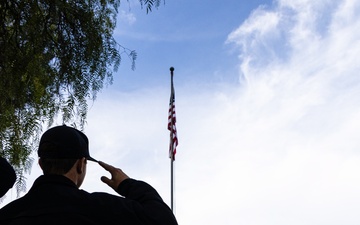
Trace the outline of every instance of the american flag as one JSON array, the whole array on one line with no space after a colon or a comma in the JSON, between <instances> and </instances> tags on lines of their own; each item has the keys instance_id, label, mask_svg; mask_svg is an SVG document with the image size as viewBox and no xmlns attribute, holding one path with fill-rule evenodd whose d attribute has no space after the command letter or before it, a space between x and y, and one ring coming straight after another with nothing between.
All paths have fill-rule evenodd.
<instances>
[{"instance_id":1,"label":"american flag","mask_svg":"<svg viewBox=\"0 0 360 225\"><path fill-rule=\"evenodd\" d=\"M175 103L175 93L173 83L173 76L171 76L171 91L169 107L168 122L168 129L170 132L170 140L169 153L169 157L173 159L171 160L175 160L176 148L178 144L177 132L176 127L176 122Z\"/></svg>"}]
</instances>

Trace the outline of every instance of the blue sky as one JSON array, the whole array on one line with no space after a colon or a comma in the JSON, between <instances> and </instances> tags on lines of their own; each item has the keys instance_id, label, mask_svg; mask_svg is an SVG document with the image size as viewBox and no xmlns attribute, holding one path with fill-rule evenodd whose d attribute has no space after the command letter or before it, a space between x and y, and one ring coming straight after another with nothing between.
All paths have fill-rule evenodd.
<instances>
[{"instance_id":1,"label":"blue sky","mask_svg":"<svg viewBox=\"0 0 360 225\"><path fill-rule=\"evenodd\" d=\"M360 142L358 136L360 132L360 84L358 56L360 52L360 2L355 0L325 0L227 1L207 3L199 0L167 0L165 5L147 15L135 1L123 2L119 12L118 25L115 35L120 44L137 51L136 71L131 71L129 61L124 57L113 84L100 93L90 109L85 133L89 136L92 155L97 159L119 166L133 178L147 181L157 189L166 202L170 205L170 162L167 155L169 133L166 128L170 85L169 66L175 66L176 111L179 142L175 164L175 211L179 224L316 225L360 224L359 210L360 194ZM100 176L106 174L98 165L88 163L88 174L82 188L91 192L99 190L114 193L99 180ZM28 181L28 187L41 172L35 162L34 167ZM13 189L4 201L13 200L16 194Z\"/></svg>"},{"instance_id":2,"label":"blue sky","mask_svg":"<svg viewBox=\"0 0 360 225\"><path fill-rule=\"evenodd\" d=\"M132 0L130 4L123 3L119 14L118 29L115 34L120 43L128 48L137 50L138 56L135 71L130 71L130 67L124 56L124 63L120 69L114 87L128 90L133 88L161 86L168 83L168 70L170 66L175 66L177 77L177 85L185 85L189 83L212 83L225 80L237 83L236 67L238 60L230 45L225 44L228 34L232 31L248 16L252 9L257 7L261 3L266 3L271 1L252 1L248 3L244 1L231 1L220 3L205 3L199 0L191 1L167 1L156 10L148 14L138 6L137 2Z\"/></svg>"}]
</instances>

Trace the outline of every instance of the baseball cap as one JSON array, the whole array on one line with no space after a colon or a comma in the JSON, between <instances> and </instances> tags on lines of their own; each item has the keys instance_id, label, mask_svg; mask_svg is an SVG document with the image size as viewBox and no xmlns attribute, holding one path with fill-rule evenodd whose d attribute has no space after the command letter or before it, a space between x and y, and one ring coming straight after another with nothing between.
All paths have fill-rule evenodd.
<instances>
[{"instance_id":1,"label":"baseball cap","mask_svg":"<svg viewBox=\"0 0 360 225\"><path fill-rule=\"evenodd\" d=\"M89 151L89 143L88 139L85 134L78 130L74 128L64 125L51 128L44 133L41 138L38 150L38 155L40 158L57 159L78 159L84 157L90 161L99 162L90 156Z\"/></svg>"}]
</instances>

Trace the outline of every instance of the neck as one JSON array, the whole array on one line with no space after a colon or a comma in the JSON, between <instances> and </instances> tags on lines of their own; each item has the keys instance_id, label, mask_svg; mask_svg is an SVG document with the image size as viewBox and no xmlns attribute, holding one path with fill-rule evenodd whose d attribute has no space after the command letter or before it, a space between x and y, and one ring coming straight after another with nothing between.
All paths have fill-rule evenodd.
<instances>
[{"instance_id":1,"label":"neck","mask_svg":"<svg viewBox=\"0 0 360 225\"><path fill-rule=\"evenodd\" d=\"M78 177L76 173L77 172L72 171L72 168L70 171L63 175L64 176L71 180L72 181L73 181L76 186L79 187L78 182Z\"/></svg>"}]
</instances>

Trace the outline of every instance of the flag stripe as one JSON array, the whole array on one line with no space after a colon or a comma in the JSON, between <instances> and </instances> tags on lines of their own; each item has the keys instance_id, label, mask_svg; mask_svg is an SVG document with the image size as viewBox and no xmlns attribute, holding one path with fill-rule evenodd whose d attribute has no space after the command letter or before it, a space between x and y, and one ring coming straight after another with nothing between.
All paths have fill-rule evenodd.
<instances>
[{"instance_id":1,"label":"flag stripe","mask_svg":"<svg viewBox=\"0 0 360 225\"><path fill-rule=\"evenodd\" d=\"M178 140L176 126L176 121L175 102L175 96L173 84L173 82L171 79L171 91L169 107L168 124L168 129L170 132L170 138L169 153L169 157L175 160L176 148L178 144Z\"/></svg>"}]
</instances>

